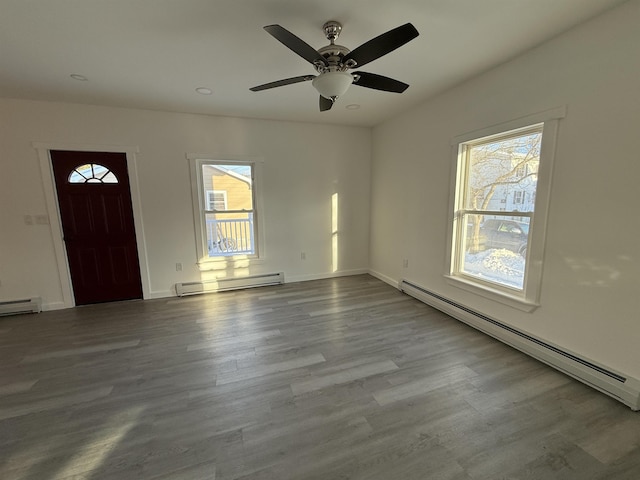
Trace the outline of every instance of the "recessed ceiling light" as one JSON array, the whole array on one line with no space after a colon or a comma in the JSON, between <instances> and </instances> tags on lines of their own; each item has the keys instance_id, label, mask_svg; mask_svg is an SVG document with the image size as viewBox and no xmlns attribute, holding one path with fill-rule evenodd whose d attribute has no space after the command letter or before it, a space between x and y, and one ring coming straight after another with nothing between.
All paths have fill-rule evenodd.
<instances>
[{"instance_id":1,"label":"recessed ceiling light","mask_svg":"<svg viewBox=\"0 0 640 480\"><path fill-rule=\"evenodd\" d=\"M73 79L80 81L88 81L88 78L83 75L77 74L72 74L69 76Z\"/></svg>"},{"instance_id":2,"label":"recessed ceiling light","mask_svg":"<svg viewBox=\"0 0 640 480\"><path fill-rule=\"evenodd\" d=\"M347 104L345 108L349 110L356 110L360 108L360 105L358 104L349 104L348 106Z\"/></svg>"},{"instance_id":3,"label":"recessed ceiling light","mask_svg":"<svg viewBox=\"0 0 640 480\"><path fill-rule=\"evenodd\" d=\"M211 89L204 87L198 87L200 88L196 88L196 92L203 95L210 95L213 93Z\"/></svg>"}]
</instances>

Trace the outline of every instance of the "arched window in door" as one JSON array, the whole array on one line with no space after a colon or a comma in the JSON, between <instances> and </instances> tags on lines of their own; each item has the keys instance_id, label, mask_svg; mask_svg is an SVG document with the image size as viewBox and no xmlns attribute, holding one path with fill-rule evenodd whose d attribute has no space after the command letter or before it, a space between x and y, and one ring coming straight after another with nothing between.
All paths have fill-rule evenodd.
<instances>
[{"instance_id":1,"label":"arched window in door","mask_svg":"<svg viewBox=\"0 0 640 480\"><path fill-rule=\"evenodd\" d=\"M73 184L84 183L118 183L118 180L115 174L106 167L101 164L90 164L78 165L69 175L68 182Z\"/></svg>"}]
</instances>

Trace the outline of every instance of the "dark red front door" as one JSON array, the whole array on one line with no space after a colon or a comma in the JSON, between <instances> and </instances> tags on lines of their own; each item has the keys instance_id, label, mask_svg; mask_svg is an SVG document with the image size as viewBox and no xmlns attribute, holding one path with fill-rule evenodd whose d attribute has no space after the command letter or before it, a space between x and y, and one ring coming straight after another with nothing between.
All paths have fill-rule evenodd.
<instances>
[{"instance_id":1,"label":"dark red front door","mask_svg":"<svg viewBox=\"0 0 640 480\"><path fill-rule=\"evenodd\" d=\"M51 151L51 155L66 249L75 299L77 305L142 298L142 290L126 157L124 153L61 151Z\"/></svg>"}]
</instances>

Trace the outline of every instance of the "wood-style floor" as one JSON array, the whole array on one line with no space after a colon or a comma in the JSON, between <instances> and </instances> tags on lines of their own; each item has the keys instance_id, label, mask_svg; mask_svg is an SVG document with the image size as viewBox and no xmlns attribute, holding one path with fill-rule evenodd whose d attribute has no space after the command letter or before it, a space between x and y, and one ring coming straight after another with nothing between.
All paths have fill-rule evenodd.
<instances>
[{"instance_id":1,"label":"wood-style floor","mask_svg":"<svg viewBox=\"0 0 640 480\"><path fill-rule=\"evenodd\" d=\"M471 479L640 479L640 415L621 404L403 294L376 279L366 275L191 297L97 305L55 312L0 318L0 479L98 479L278 479L456 480Z\"/></svg>"}]
</instances>

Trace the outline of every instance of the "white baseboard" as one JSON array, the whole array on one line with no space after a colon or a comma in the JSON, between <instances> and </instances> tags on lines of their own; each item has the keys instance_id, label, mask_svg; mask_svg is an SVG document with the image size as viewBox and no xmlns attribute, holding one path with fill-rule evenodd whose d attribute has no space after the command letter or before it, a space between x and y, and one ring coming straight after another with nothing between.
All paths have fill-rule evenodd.
<instances>
[{"instance_id":1,"label":"white baseboard","mask_svg":"<svg viewBox=\"0 0 640 480\"><path fill-rule=\"evenodd\" d=\"M399 282L396 280L388 276L376 271L372 270L368 270L368 273L373 276L384 282L397 289L399 289Z\"/></svg>"},{"instance_id":2,"label":"white baseboard","mask_svg":"<svg viewBox=\"0 0 640 480\"><path fill-rule=\"evenodd\" d=\"M59 310L69 308L64 302L50 302L48 303L43 303L42 306L42 310L44 311L48 311Z\"/></svg>"},{"instance_id":3,"label":"white baseboard","mask_svg":"<svg viewBox=\"0 0 640 480\"><path fill-rule=\"evenodd\" d=\"M156 291L150 291L144 298L145 300L150 299L157 299L171 297L177 296L176 295L175 291L171 290L160 290Z\"/></svg>"}]
</instances>

